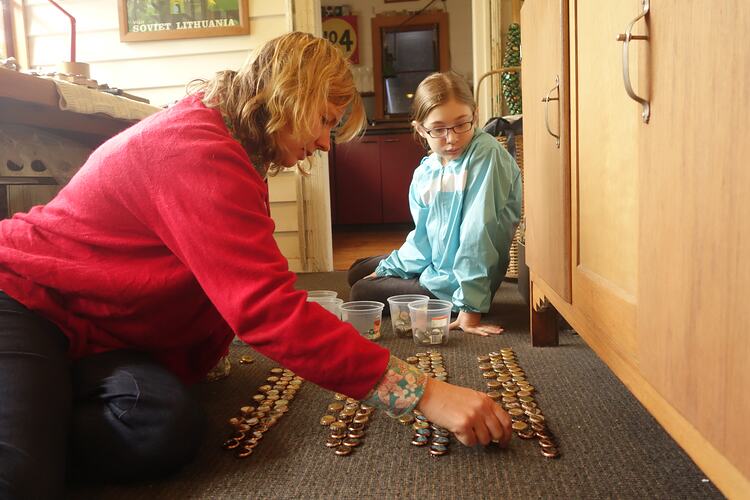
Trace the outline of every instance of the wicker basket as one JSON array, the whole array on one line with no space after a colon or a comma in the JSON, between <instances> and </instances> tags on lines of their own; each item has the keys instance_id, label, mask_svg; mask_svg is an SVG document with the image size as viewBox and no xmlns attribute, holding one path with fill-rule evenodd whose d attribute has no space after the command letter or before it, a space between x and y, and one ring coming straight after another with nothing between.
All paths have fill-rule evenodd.
<instances>
[{"instance_id":1,"label":"wicker basket","mask_svg":"<svg viewBox=\"0 0 750 500\"><path fill-rule=\"evenodd\" d=\"M506 278L518 279L518 265L519 260L518 255L518 239L520 236L520 229L517 229L512 242L510 250L510 259L508 268L506 274ZM523 163L523 135L515 135L516 161L519 167L521 173L522 187L523 185L524 168ZM504 136L500 136L496 139L507 149L508 147L508 138ZM523 202L522 204L521 215L520 220L524 220Z\"/></svg>"}]
</instances>

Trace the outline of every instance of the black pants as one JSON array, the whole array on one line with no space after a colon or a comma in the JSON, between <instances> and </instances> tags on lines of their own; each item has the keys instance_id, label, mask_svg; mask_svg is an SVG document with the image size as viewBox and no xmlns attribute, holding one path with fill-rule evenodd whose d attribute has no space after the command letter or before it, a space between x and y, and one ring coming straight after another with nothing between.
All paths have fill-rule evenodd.
<instances>
[{"instance_id":1,"label":"black pants","mask_svg":"<svg viewBox=\"0 0 750 500\"><path fill-rule=\"evenodd\" d=\"M362 279L374 272L381 260L385 259L388 255L381 255L356 260L348 270L347 279L351 289L350 300L368 300L381 302L387 306L387 301L388 297L405 294L421 294L432 298L436 298L430 291L420 285L418 278L405 279L391 276ZM386 307L383 312L384 316L389 314L389 308Z\"/></svg>"},{"instance_id":2,"label":"black pants","mask_svg":"<svg viewBox=\"0 0 750 500\"><path fill-rule=\"evenodd\" d=\"M0 499L54 499L63 497L66 476L79 481L125 481L153 478L172 472L194 458L204 430L204 415L178 379L144 354L130 351L114 351L91 356L72 363L66 356L68 340L58 328L0 291Z\"/></svg>"}]
</instances>

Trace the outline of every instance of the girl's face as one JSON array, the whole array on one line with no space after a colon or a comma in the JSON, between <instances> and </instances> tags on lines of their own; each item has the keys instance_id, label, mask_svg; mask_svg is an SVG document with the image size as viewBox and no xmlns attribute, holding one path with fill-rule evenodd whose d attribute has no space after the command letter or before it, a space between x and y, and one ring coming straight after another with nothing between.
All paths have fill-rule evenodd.
<instances>
[{"instance_id":1,"label":"girl's face","mask_svg":"<svg viewBox=\"0 0 750 500\"><path fill-rule=\"evenodd\" d=\"M474 115L470 106L452 99L434 108L422 123L412 122L417 131L428 142L429 148L438 155L444 165L461 155L472 139L475 121Z\"/></svg>"},{"instance_id":2,"label":"girl's face","mask_svg":"<svg viewBox=\"0 0 750 500\"><path fill-rule=\"evenodd\" d=\"M315 124L311 127L312 137L295 137L289 128L283 130L278 133L276 139L277 155L273 163L286 167L292 167L299 161L303 160L318 150L329 152L331 130L339 123L344 113L344 109L328 103L315 119Z\"/></svg>"}]
</instances>

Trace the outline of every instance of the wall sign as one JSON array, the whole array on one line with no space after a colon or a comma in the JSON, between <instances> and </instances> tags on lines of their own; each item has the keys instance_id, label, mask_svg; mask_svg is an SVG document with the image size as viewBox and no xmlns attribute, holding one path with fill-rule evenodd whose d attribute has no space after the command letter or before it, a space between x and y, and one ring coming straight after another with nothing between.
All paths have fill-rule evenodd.
<instances>
[{"instance_id":1,"label":"wall sign","mask_svg":"<svg viewBox=\"0 0 750 500\"><path fill-rule=\"evenodd\" d=\"M124 42L205 37L249 34L249 17L247 0L118 0L120 40Z\"/></svg>"},{"instance_id":2,"label":"wall sign","mask_svg":"<svg viewBox=\"0 0 750 500\"><path fill-rule=\"evenodd\" d=\"M359 64L359 50L357 24L357 16L333 16L331 17L324 17L322 21L323 37L342 50L349 59L352 64Z\"/></svg>"}]
</instances>

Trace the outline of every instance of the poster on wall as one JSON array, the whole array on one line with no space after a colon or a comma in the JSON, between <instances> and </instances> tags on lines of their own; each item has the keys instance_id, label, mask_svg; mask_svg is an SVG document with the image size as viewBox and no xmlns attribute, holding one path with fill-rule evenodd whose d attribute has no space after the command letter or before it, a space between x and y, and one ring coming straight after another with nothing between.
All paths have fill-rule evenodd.
<instances>
[{"instance_id":1,"label":"poster on wall","mask_svg":"<svg viewBox=\"0 0 750 500\"><path fill-rule=\"evenodd\" d=\"M192 38L249 34L248 0L118 0L120 40L124 42Z\"/></svg>"},{"instance_id":2,"label":"poster on wall","mask_svg":"<svg viewBox=\"0 0 750 500\"><path fill-rule=\"evenodd\" d=\"M323 37L329 41L344 52L352 64L359 64L359 51L357 21L357 16L347 15L345 16L336 16L324 17L322 20Z\"/></svg>"}]
</instances>

